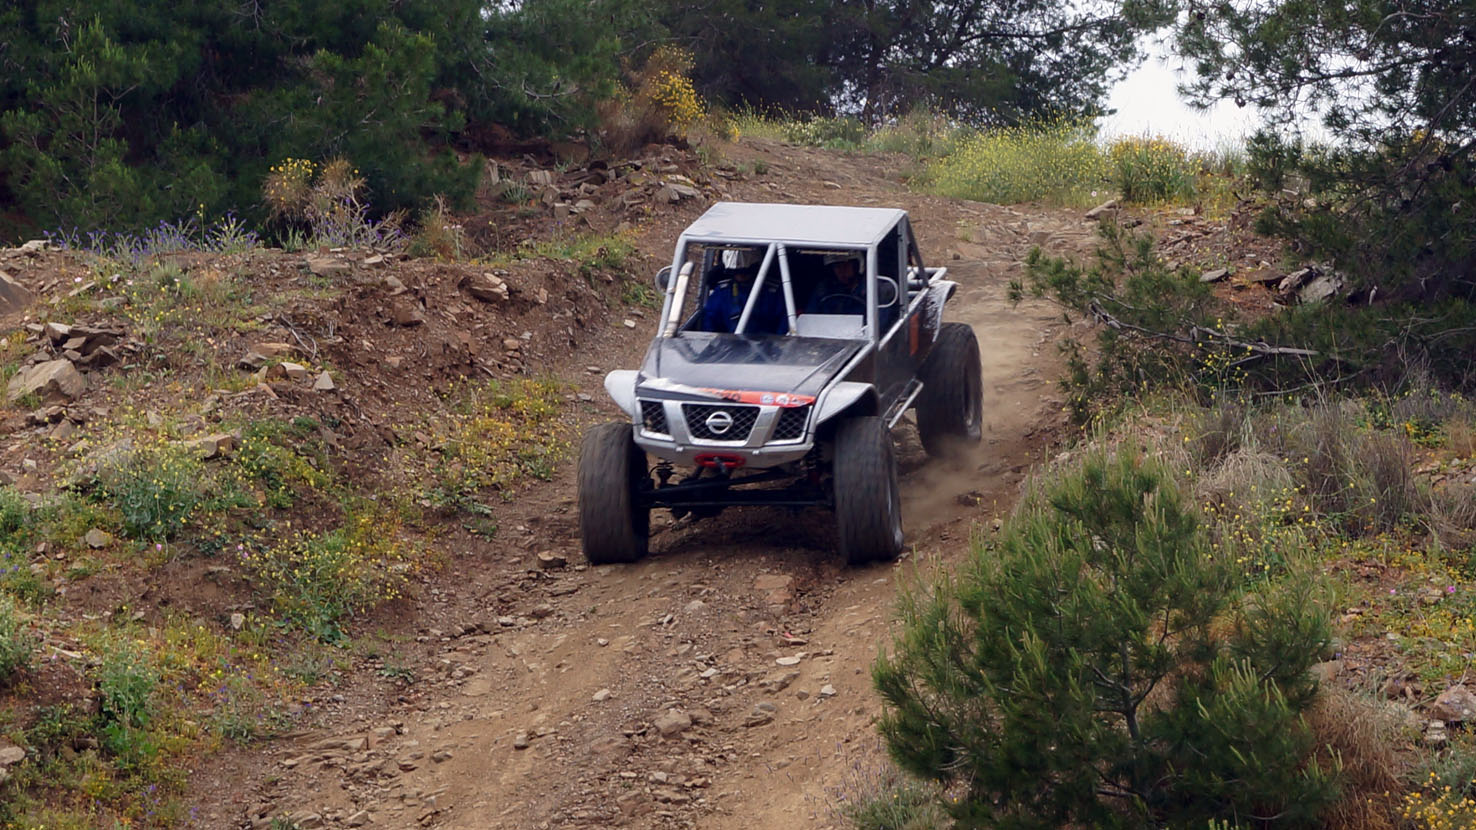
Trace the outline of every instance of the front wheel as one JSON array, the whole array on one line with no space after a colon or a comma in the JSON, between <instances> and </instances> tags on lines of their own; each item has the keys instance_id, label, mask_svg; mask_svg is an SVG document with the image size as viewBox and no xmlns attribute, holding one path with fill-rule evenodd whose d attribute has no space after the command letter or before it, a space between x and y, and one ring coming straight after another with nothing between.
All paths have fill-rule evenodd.
<instances>
[{"instance_id":1,"label":"front wheel","mask_svg":"<svg viewBox=\"0 0 1476 830\"><path fill-rule=\"evenodd\" d=\"M902 551L903 537L897 470L891 438L882 418L874 416L851 417L838 425L835 438L833 470L834 501L840 551L852 566L893 559Z\"/></svg>"},{"instance_id":2,"label":"front wheel","mask_svg":"<svg viewBox=\"0 0 1476 830\"><path fill-rule=\"evenodd\" d=\"M920 439L929 456L939 457L961 445L977 445L982 437L982 375L980 354L976 335L969 325L955 322L942 324L938 339L920 372L920 378L924 384L916 405L916 416Z\"/></svg>"},{"instance_id":3,"label":"front wheel","mask_svg":"<svg viewBox=\"0 0 1476 830\"><path fill-rule=\"evenodd\" d=\"M647 555L649 532L649 508L644 499L650 483L644 452L633 442L631 423L605 423L592 428L585 434L581 448L578 472L578 502L582 543L586 559L594 565L633 562Z\"/></svg>"}]
</instances>

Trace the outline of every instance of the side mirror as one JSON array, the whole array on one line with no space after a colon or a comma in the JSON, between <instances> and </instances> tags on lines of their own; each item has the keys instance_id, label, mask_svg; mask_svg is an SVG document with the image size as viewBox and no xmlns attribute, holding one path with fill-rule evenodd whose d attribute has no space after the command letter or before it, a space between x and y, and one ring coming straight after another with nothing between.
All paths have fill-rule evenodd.
<instances>
[{"instance_id":1,"label":"side mirror","mask_svg":"<svg viewBox=\"0 0 1476 830\"><path fill-rule=\"evenodd\" d=\"M655 285L662 293L666 292L669 286L671 274L671 266L663 266L655 275L654 278Z\"/></svg>"}]
</instances>

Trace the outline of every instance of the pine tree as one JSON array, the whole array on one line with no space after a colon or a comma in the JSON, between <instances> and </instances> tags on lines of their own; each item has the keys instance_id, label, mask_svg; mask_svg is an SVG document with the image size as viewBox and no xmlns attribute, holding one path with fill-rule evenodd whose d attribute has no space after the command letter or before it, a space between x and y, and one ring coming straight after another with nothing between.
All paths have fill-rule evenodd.
<instances>
[{"instance_id":1,"label":"pine tree","mask_svg":"<svg viewBox=\"0 0 1476 830\"><path fill-rule=\"evenodd\" d=\"M1251 600L1241 596L1229 564L1212 557L1193 513L1161 465L1125 451L1113 457L1099 455L1035 492L993 545L978 547L963 575L910 596L894 654L878 659L873 678L888 707L880 727L895 761L912 774L938 781L962 796L949 806L960 828L1195 828L1219 818L1244 826L1310 827L1337 792L1335 771L1315 758L1313 738L1300 718L1316 692L1307 670L1328 645L1328 627L1305 585L1295 582Z\"/></svg>"}]
</instances>

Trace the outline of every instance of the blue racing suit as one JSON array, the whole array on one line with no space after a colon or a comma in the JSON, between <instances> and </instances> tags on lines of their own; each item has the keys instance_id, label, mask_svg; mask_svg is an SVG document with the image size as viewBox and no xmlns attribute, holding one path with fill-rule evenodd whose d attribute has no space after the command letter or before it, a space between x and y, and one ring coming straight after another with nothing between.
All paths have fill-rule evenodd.
<instances>
[{"instance_id":1,"label":"blue racing suit","mask_svg":"<svg viewBox=\"0 0 1476 830\"><path fill-rule=\"evenodd\" d=\"M702 327L703 331L730 333L736 329L753 286L753 281L741 281L734 279L724 279L715 284L710 291L703 308ZM785 334L788 330L787 313L782 293L778 287L766 284L759 297L747 327L746 334Z\"/></svg>"}]
</instances>

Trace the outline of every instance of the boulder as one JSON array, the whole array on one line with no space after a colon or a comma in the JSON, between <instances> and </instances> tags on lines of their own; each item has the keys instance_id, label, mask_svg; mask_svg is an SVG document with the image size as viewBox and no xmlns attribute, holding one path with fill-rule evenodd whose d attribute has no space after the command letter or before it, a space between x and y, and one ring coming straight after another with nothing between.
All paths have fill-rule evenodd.
<instances>
[{"instance_id":1,"label":"boulder","mask_svg":"<svg viewBox=\"0 0 1476 830\"><path fill-rule=\"evenodd\" d=\"M1428 710L1430 717L1449 723L1463 723L1476 721L1476 695L1462 685L1454 685L1442 692Z\"/></svg>"},{"instance_id":2,"label":"boulder","mask_svg":"<svg viewBox=\"0 0 1476 830\"><path fill-rule=\"evenodd\" d=\"M35 299L34 294L3 271L0 271L0 317L5 317L25 311Z\"/></svg>"},{"instance_id":3,"label":"boulder","mask_svg":"<svg viewBox=\"0 0 1476 830\"><path fill-rule=\"evenodd\" d=\"M331 277L349 272L351 267L348 262L332 257L307 257L305 264L309 271L318 277Z\"/></svg>"},{"instance_id":4,"label":"boulder","mask_svg":"<svg viewBox=\"0 0 1476 830\"><path fill-rule=\"evenodd\" d=\"M11 380L7 389L7 400L13 404L29 394L40 394L48 403L63 399L74 399L80 396L86 388L86 380L69 359L57 359L43 362L21 370Z\"/></svg>"},{"instance_id":5,"label":"boulder","mask_svg":"<svg viewBox=\"0 0 1476 830\"><path fill-rule=\"evenodd\" d=\"M672 709L653 720L653 725L663 737L670 737L679 734L692 726L692 720L688 715L678 709Z\"/></svg>"},{"instance_id":6,"label":"boulder","mask_svg":"<svg viewBox=\"0 0 1476 830\"><path fill-rule=\"evenodd\" d=\"M1118 199L1111 199L1085 212L1083 218L1087 220L1097 220L1106 212L1114 210L1118 207Z\"/></svg>"},{"instance_id":7,"label":"boulder","mask_svg":"<svg viewBox=\"0 0 1476 830\"><path fill-rule=\"evenodd\" d=\"M395 324L402 327L410 327L422 324L427 320L418 306L405 302L395 302L392 308L392 316Z\"/></svg>"},{"instance_id":8,"label":"boulder","mask_svg":"<svg viewBox=\"0 0 1476 830\"><path fill-rule=\"evenodd\" d=\"M497 302L506 301L509 297L509 290L504 280L495 274L488 272L466 275L460 282L460 286L475 298L485 302Z\"/></svg>"}]
</instances>

